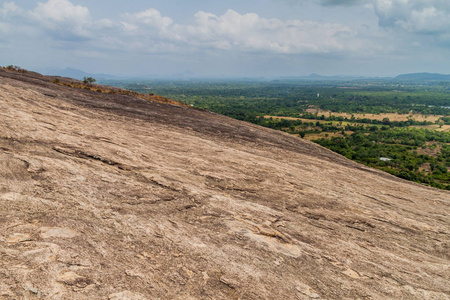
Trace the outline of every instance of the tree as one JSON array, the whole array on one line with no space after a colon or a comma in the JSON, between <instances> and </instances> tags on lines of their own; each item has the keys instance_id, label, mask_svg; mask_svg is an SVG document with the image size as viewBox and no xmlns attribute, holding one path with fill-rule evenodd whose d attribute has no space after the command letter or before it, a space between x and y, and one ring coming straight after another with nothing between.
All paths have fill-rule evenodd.
<instances>
[{"instance_id":1,"label":"tree","mask_svg":"<svg viewBox=\"0 0 450 300\"><path fill-rule=\"evenodd\" d=\"M83 82L84 84L88 84L89 85L97 81L95 80L97 79L95 79L91 77L84 77Z\"/></svg>"}]
</instances>

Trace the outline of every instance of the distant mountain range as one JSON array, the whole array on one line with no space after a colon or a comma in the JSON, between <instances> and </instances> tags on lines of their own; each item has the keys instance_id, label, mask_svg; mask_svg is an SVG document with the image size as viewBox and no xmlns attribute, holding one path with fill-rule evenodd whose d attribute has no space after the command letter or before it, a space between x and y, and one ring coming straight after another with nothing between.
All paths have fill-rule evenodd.
<instances>
[{"instance_id":1,"label":"distant mountain range","mask_svg":"<svg viewBox=\"0 0 450 300\"><path fill-rule=\"evenodd\" d=\"M400 75L394 78L394 79L398 80L413 81L450 81L450 75L447 75L435 73L412 73L410 74L406 74Z\"/></svg>"},{"instance_id":2,"label":"distant mountain range","mask_svg":"<svg viewBox=\"0 0 450 300\"><path fill-rule=\"evenodd\" d=\"M96 74L88 73L84 71L72 68L59 69L57 68L47 68L49 69L37 70L44 75L52 75L56 76L67 77L76 79L81 80L85 77L93 77L97 79L116 79L117 77L113 75L105 74Z\"/></svg>"},{"instance_id":3,"label":"distant mountain range","mask_svg":"<svg viewBox=\"0 0 450 300\"><path fill-rule=\"evenodd\" d=\"M313 73L308 76L304 77L304 79L311 80L326 80L324 81L331 80L331 81L338 80L356 80L361 79L376 78L374 77L367 77L355 75L332 75L330 76L326 75L322 75L314 73Z\"/></svg>"},{"instance_id":4,"label":"distant mountain range","mask_svg":"<svg viewBox=\"0 0 450 300\"><path fill-rule=\"evenodd\" d=\"M291 76L275 78L282 80L300 80L323 81L350 80L358 80L369 79L385 80L408 81L450 81L450 75L434 73L418 73L402 74L395 77L366 77L362 76L340 75L327 76L313 73L308 76ZM55 75L64 77L68 77L81 80L85 77L93 77L99 80L116 79L129 79L132 77L126 76L120 77L107 74L95 74L72 68L59 69L57 68L50 68L52 69L37 70L46 75ZM137 76L134 78L147 79L197 79L201 78L206 79L205 77L201 77L193 72L189 71L178 73L170 76L164 75L151 75ZM265 80L262 78L254 78L260 80Z\"/></svg>"},{"instance_id":5,"label":"distant mountain range","mask_svg":"<svg viewBox=\"0 0 450 300\"><path fill-rule=\"evenodd\" d=\"M407 81L450 81L450 75L441 74L435 73L416 73L402 74L395 77L372 77L356 76L342 75L326 76L313 73L308 76L296 77L288 77L285 79L292 79L317 80L325 81L342 80L352 80L371 79L384 80Z\"/></svg>"}]
</instances>

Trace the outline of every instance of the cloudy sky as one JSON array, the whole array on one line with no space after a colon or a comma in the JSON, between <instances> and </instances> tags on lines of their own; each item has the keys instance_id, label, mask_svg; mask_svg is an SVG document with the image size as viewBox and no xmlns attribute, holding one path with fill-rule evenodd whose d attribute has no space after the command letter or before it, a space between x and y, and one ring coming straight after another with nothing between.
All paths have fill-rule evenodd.
<instances>
[{"instance_id":1,"label":"cloudy sky","mask_svg":"<svg viewBox=\"0 0 450 300\"><path fill-rule=\"evenodd\" d=\"M15 64L31 70L71 67L93 73L103 73L128 76L153 74L170 75L189 71L201 76L260 76L267 77L318 74L337 75L391 76L403 73L424 72L450 73L450 0L216 0L38 0L0 1L0 65Z\"/></svg>"}]
</instances>

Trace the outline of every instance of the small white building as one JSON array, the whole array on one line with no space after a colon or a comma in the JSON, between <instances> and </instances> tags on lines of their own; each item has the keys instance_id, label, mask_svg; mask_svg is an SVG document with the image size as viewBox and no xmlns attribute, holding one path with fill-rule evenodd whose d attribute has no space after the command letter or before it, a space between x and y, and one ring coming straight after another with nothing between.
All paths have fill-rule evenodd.
<instances>
[{"instance_id":1,"label":"small white building","mask_svg":"<svg viewBox=\"0 0 450 300\"><path fill-rule=\"evenodd\" d=\"M385 161L385 162L389 161L393 160L392 159L385 157L380 157L379 160L381 161Z\"/></svg>"}]
</instances>

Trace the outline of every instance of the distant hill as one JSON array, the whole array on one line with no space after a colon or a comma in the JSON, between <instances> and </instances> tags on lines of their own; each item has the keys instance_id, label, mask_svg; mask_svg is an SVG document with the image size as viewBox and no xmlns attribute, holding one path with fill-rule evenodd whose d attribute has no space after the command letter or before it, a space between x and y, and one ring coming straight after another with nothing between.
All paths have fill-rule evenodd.
<instances>
[{"instance_id":1,"label":"distant hill","mask_svg":"<svg viewBox=\"0 0 450 300\"><path fill-rule=\"evenodd\" d=\"M450 75L447 75L435 73L411 73L409 74L403 74L398 76L393 79L398 80L404 80L423 81L450 81Z\"/></svg>"},{"instance_id":2,"label":"distant hill","mask_svg":"<svg viewBox=\"0 0 450 300\"><path fill-rule=\"evenodd\" d=\"M105 74L89 73L81 70L68 67L64 69L60 68L47 68L39 70L38 71L45 75L66 77L81 80L85 77L92 77L98 80L119 79L164 79L171 80L176 79L181 80L188 79L199 78L200 76L193 72L188 70L186 71L170 75L151 74L147 75L137 76L116 76L109 74Z\"/></svg>"},{"instance_id":3,"label":"distant hill","mask_svg":"<svg viewBox=\"0 0 450 300\"><path fill-rule=\"evenodd\" d=\"M412 81L450 81L450 75L435 73L424 73L416 73L402 74L395 77L368 77L356 75L332 75L330 76L313 73L307 76L288 76L271 78L271 79L282 80L327 81L337 81L368 80L389 80ZM60 76L81 80L85 77L93 77L98 80L119 79L163 79L172 80L176 79L180 80L193 79L202 79L201 76L189 70L175 74L167 75L156 74L140 76L116 76L108 74L101 74L89 73L81 70L68 67L64 69L60 68L49 68L38 70L40 72L45 75ZM242 80L266 80L270 78L244 78L230 77L230 78ZM215 79L226 78L224 77L215 77Z\"/></svg>"},{"instance_id":4,"label":"distant hill","mask_svg":"<svg viewBox=\"0 0 450 300\"><path fill-rule=\"evenodd\" d=\"M314 80L349 80L360 79L364 79L367 77L360 76L342 75L335 75L329 76L312 73L307 78L307 79Z\"/></svg>"},{"instance_id":5,"label":"distant hill","mask_svg":"<svg viewBox=\"0 0 450 300\"><path fill-rule=\"evenodd\" d=\"M77 79L81 80L85 77L93 77L97 79L115 79L116 77L112 75L106 74L98 74L88 73L84 71L68 67L68 68L63 69L55 68L50 68L43 70L41 70L42 73L46 75L59 76Z\"/></svg>"},{"instance_id":6,"label":"distant hill","mask_svg":"<svg viewBox=\"0 0 450 300\"><path fill-rule=\"evenodd\" d=\"M313 73L306 77L303 77L303 79L308 80L349 80L372 79L396 80L413 81L450 81L450 75L441 74L435 73L427 73L416 73L402 74L392 78L390 77L374 77L352 76L341 75L329 76L325 76Z\"/></svg>"}]
</instances>

